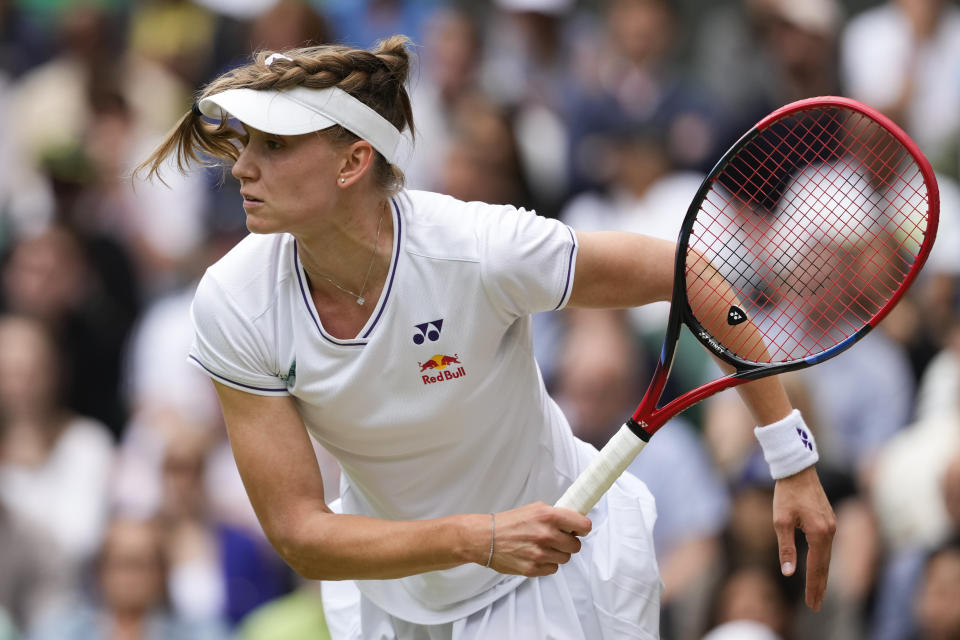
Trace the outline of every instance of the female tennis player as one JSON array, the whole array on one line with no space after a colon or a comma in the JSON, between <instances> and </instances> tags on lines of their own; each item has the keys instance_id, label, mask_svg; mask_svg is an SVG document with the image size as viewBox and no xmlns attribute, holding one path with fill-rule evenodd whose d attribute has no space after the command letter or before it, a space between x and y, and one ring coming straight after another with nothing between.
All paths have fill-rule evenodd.
<instances>
[{"instance_id":1,"label":"female tennis player","mask_svg":"<svg viewBox=\"0 0 960 640\"><path fill-rule=\"evenodd\" d=\"M371 51L331 45L256 56L254 61L214 80L144 167L154 176L169 157L183 169L206 153L230 163L241 188L249 235L205 273L192 306L197 335L190 356L215 382L236 460L251 502L269 539L290 565L307 578L325 580L324 605L335 638L657 638L661 586L650 538L656 510L644 484L626 474L587 516L552 505L597 452L573 436L559 407L548 397L532 353L530 313L566 307L628 307L671 298L674 244L625 233L581 233L526 211L402 189L401 166L414 130L405 84L409 63L406 39L397 35ZM775 485L774 512L784 574L795 570L794 529L800 526L808 538L807 603L817 609L824 595L835 518L817 479L810 447L765 444L767 456L788 473ZM800 420L775 378L741 386L743 398L766 432L792 431ZM330 507L308 436L312 435L338 459L343 469L341 503Z\"/></svg>"}]
</instances>

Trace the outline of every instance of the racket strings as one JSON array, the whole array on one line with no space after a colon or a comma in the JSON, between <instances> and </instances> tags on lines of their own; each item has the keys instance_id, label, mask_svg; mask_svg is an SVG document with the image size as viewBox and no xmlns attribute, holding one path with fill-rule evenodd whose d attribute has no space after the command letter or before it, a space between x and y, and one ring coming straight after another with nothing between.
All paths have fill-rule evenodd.
<instances>
[{"instance_id":1,"label":"racket strings","mask_svg":"<svg viewBox=\"0 0 960 640\"><path fill-rule=\"evenodd\" d=\"M816 198L822 204L824 204L822 200L818 194ZM815 287L814 290L815 294L816 292L818 287Z\"/></svg>"},{"instance_id":2,"label":"racket strings","mask_svg":"<svg viewBox=\"0 0 960 640\"><path fill-rule=\"evenodd\" d=\"M920 250L926 230L927 196L923 175L915 160L892 134L863 115L837 106L793 114L771 124L745 143L714 178L696 216L688 244L686 282L690 311L708 333L741 359L767 363L786 362L819 354L857 332L885 306L910 272ZM732 322L734 307L752 321L748 323Z\"/></svg>"}]
</instances>

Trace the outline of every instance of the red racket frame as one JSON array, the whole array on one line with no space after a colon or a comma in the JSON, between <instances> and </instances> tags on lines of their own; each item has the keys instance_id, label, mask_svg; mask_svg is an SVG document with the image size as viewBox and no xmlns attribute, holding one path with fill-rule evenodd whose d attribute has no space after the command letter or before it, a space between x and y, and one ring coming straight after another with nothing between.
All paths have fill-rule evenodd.
<instances>
[{"instance_id":1,"label":"red racket frame","mask_svg":"<svg viewBox=\"0 0 960 640\"><path fill-rule=\"evenodd\" d=\"M686 215L677 245L673 297L664 344L649 387L632 417L627 424L636 435L646 441L671 418L698 402L714 394L753 379L808 367L844 351L874 328L900 300L919 273L931 250L938 226L939 212L939 193L934 172L918 146L889 118L871 107L846 97L824 96L801 100L784 106L765 117L739 139L716 164L701 186ZM690 233L700 207L714 182L732 158L759 133L792 114L831 107L839 107L860 113L878 124L900 142L917 163L928 192L928 221L923 243L907 275L890 300L858 331L838 344L816 355L786 363L759 364L742 360L717 343L701 336L699 324L693 316L686 298L685 262ZM697 338L712 352L736 368L735 372L684 393L661 407L657 406L669 376L682 324L686 324Z\"/></svg>"}]
</instances>

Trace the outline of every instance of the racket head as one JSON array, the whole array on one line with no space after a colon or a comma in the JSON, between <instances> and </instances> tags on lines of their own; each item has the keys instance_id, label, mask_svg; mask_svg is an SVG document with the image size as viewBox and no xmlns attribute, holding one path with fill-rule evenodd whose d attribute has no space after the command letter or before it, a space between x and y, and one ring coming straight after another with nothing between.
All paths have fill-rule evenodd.
<instances>
[{"instance_id":1,"label":"racket head","mask_svg":"<svg viewBox=\"0 0 960 640\"><path fill-rule=\"evenodd\" d=\"M738 369L736 376L753 378L806 367L841 353L877 325L893 308L917 276L933 246L939 217L939 194L934 173L919 148L896 124L870 107L848 98L827 96L802 100L782 107L759 122L724 155L703 182L684 219L677 246L674 297L666 345L675 342L681 320L709 350ZM748 320L760 330L751 332L739 330ZM666 347L662 359L672 359Z\"/></svg>"}]
</instances>

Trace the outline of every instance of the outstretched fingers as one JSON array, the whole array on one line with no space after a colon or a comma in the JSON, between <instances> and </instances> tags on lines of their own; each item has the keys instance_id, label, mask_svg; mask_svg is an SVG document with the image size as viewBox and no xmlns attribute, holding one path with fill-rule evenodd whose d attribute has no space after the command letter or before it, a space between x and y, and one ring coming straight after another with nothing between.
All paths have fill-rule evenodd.
<instances>
[{"instance_id":1,"label":"outstretched fingers","mask_svg":"<svg viewBox=\"0 0 960 640\"><path fill-rule=\"evenodd\" d=\"M833 539L836 528L836 518L814 469L810 467L799 473L777 481L774 496L774 526L778 540L781 571L785 576L793 575L797 566L797 554L794 541L796 527L803 531L809 547L807 557L805 602L814 611L819 610L825 597Z\"/></svg>"},{"instance_id":2,"label":"outstretched fingers","mask_svg":"<svg viewBox=\"0 0 960 640\"><path fill-rule=\"evenodd\" d=\"M831 550L835 529L835 522L832 518L820 517L811 522L801 523L801 528L804 532L809 547L807 556L805 601L808 606L815 611L819 610L825 596L831 555Z\"/></svg>"}]
</instances>

